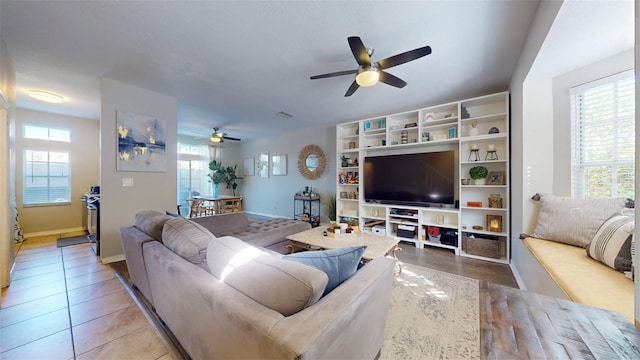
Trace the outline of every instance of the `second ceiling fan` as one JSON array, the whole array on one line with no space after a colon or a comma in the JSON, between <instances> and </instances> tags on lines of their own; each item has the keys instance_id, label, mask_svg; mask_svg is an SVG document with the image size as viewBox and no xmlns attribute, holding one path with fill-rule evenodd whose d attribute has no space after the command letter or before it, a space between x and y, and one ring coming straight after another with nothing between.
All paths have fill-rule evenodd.
<instances>
[{"instance_id":1,"label":"second ceiling fan","mask_svg":"<svg viewBox=\"0 0 640 360\"><path fill-rule=\"evenodd\" d=\"M225 139L226 140L240 141L242 140L238 138L230 137L226 136L226 133L219 131L219 127L213 127L213 132L210 137L211 142L218 143L223 143Z\"/></svg>"},{"instance_id":2,"label":"second ceiling fan","mask_svg":"<svg viewBox=\"0 0 640 360\"><path fill-rule=\"evenodd\" d=\"M348 37L348 42L352 52L359 66L358 69L329 73L310 77L311 80L347 75L357 74L355 79L347 91L344 96L346 97L350 96L361 86L367 87L375 84L379 81L398 88L403 88L407 83L399 78L383 70L432 54L430 46L423 47L392 56L376 62L372 64L371 57L374 51L372 48L366 48L360 38L356 36Z\"/></svg>"}]
</instances>

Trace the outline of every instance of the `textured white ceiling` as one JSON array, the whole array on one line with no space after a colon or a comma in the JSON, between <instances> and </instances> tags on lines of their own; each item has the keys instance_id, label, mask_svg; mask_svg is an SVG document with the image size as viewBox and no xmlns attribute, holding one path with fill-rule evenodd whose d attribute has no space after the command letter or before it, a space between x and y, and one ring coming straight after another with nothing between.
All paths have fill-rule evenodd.
<instances>
[{"instance_id":1,"label":"textured white ceiling","mask_svg":"<svg viewBox=\"0 0 640 360\"><path fill-rule=\"evenodd\" d=\"M539 1L405 1L383 2L344 1L301 2L287 1L201 2L43 1L1 1L0 6L1 32L16 68L17 104L21 107L96 119L99 115L99 78L106 77L173 96L178 99L178 127L181 134L209 134L213 126L219 126L231 136L247 139L287 130L326 125L499 91L506 91ZM358 68L345 39L354 35L360 36L367 47L374 47L373 61L427 45L434 49L431 55L393 68L388 71L409 83L403 90L380 84L370 88L361 88L350 98L342 97L353 80L353 75L310 81L312 75ZM48 90L61 94L67 101L61 105L44 105L26 97L25 91L33 88ZM276 116L280 110L292 114L295 118L287 119Z\"/></svg>"}]
</instances>

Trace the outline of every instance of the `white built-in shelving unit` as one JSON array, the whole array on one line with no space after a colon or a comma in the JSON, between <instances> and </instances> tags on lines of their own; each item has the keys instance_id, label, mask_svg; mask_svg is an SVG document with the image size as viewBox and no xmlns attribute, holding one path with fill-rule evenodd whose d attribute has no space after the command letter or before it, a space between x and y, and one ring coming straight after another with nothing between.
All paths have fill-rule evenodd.
<instances>
[{"instance_id":1,"label":"white built-in shelving unit","mask_svg":"<svg viewBox=\"0 0 640 360\"><path fill-rule=\"evenodd\" d=\"M358 220L361 229L385 236L398 236L398 228L415 228L414 237L407 237L406 231L399 239L413 244L417 247L432 246L450 249L458 255L505 263L510 261L509 221L510 217L509 134L509 95L507 91L495 94L428 107L406 112L345 123L337 126L337 211L338 221ZM369 203L365 202L360 174L364 174L363 165L365 157L373 156L439 151L454 150L457 164L456 179L458 184L455 195L460 206L444 207L425 207ZM469 178L469 169L479 165L486 167L490 174L487 184L463 184L462 180ZM429 236L429 229L437 227L441 233L456 234L456 241L443 243ZM483 245L482 240L491 242L490 248L498 248L495 252L477 252L477 244ZM489 198L496 195L502 199L502 207L489 207ZM490 227L496 220L500 229Z\"/></svg>"}]
</instances>

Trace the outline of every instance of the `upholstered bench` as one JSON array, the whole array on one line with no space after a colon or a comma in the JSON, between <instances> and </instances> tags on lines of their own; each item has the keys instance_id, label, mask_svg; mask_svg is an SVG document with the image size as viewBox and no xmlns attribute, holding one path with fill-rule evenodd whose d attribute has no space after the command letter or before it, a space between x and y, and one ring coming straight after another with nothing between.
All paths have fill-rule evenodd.
<instances>
[{"instance_id":1,"label":"upholstered bench","mask_svg":"<svg viewBox=\"0 0 640 360\"><path fill-rule=\"evenodd\" d=\"M633 218L630 214L634 205L633 201L624 198L586 199L576 199L548 194L537 194L531 199L540 203L536 226L532 234L521 237L524 244L538 262L569 300L579 303L618 312L634 323L634 282L632 278L633 266L631 250L634 227ZM525 284L530 291L540 292L536 284Z\"/></svg>"},{"instance_id":2,"label":"upholstered bench","mask_svg":"<svg viewBox=\"0 0 640 360\"><path fill-rule=\"evenodd\" d=\"M633 323L634 317L634 282L627 278L624 274L609 267L587 256L586 249L578 247L541 239L529 237L522 240L526 246L546 271L566 295L569 300L586 305L593 306L619 312Z\"/></svg>"}]
</instances>

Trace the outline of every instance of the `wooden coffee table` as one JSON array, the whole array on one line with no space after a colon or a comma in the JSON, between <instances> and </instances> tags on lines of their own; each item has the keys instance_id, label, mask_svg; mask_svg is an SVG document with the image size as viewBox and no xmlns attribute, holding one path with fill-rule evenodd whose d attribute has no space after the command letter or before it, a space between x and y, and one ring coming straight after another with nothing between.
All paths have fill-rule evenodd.
<instances>
[{"instance_id":1,"label":"wooden coffee table","mask_svg":"<svg viewBox=\"0 0 640 360\"><path fill-rule=\"evenodd\" d=\"M402 249L398 246L399 240L393 238L370 234L361 232L353 234L339 234L334 237L322 235L327 228L326 226L320 226L288 236L289 244L285 246L292 254L296 249L313 250L325 250L346 247L367 245L367 248L362 258L365 263L375 258L390 255L397 261L399 273L403 270L395 252Z\"/></svg>"}]
</instances>

